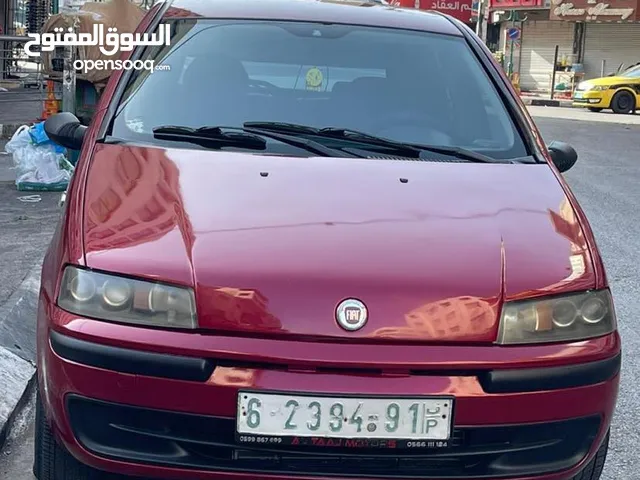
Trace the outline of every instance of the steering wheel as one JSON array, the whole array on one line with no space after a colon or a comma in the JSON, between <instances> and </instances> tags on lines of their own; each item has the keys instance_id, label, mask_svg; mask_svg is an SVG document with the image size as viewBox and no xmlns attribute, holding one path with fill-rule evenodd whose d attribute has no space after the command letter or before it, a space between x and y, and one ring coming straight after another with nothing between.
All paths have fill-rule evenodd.
<instances>
[{"instance_id":1,"label":"steering wheel","mask_svg":"<svg viewBox=\"0 0 640 480\"><path fill-rule=\"evenodd\" d=\"M255 80L251 79L249 83L250 87L255 88L261 91L271 92L275 92L279 90L280 90L280 88L273 84L269 82L262 80Z\"/></svg>"}]
</instances>

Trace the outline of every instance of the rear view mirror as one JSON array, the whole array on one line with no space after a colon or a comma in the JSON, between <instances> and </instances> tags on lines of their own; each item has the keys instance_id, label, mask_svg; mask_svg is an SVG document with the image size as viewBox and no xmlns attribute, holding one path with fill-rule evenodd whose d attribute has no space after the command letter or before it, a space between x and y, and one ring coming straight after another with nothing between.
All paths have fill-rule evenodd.
<instances>
[{"instance_id":1,"label":"rear view mirror","mask_svg":"<svg viewBox=\"0 0 640 480\"><path fill-rule=\"evenodd\" d=\"M573 167L577 161L578 156L575 149L567 143L558 141L552 141L547 147L554 164L558 169L562 173L567 171Z\"/></svg>"},{"instance_id":2,"label":"rear view mirror","mask_svg":"<svg viewBox=\"0 0 640 480\"><path fill-rule=\"evenodd\" d=\"M48 118L45 122L44 127L45 132L50 140L66 148L73 150L80 150L83 142L84 136L88 127L82 125L78 118L70 112L62 112Z\"/></svg>"}]
</instances>

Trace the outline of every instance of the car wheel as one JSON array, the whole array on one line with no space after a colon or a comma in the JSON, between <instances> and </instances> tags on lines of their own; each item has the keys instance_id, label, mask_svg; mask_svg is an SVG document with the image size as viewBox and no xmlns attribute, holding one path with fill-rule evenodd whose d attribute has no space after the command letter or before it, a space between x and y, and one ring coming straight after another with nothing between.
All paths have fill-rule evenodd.
<instances>
[{"instance_id":1,"label":"car wheel","mask_svg":"<svg viewBox=\"0 0 640 480\"><path fill-rule=\"evenodd\" d=\"M34 449L34 461L33 474L39 480L101 480L103 477L101 473L79 462L63 447L55 440L47 420L39 393L37 393L36 402L35 436Z\"/></svg>"},{"instance_id":2,"label":"car wheel","mask_svg":"<svg viewBox=\"0 0 640 480\"><path fill-rule=\"evenodd\" d=\"M600 479L605 463L608 450L610 433L608 433L595 456L579 474L572 479L574 480L596 480Z\"/></svg>"},{"instance_id":3,"label":"car wheel","mask_svg":"<svg viewBox=\"0 0 640 480\"><path fill-rule=\"evenodd\" d=\"M620 91L614 95L611 102L611 106L612 110L616 113L623 114L627 114L632 112L635 108L635 98L630 92L626 91Z\"/></svg>"},{"instance_id":4,"label":"car wheel","mask_svg":"<svg viewBox=\"0 0 640 480\"><path fill-rule=\"evenodd\" d=\"M601 112L603 109L604 108L592 107L588 107L588 110L592 112Z\"/></svg>"}]
</instances>

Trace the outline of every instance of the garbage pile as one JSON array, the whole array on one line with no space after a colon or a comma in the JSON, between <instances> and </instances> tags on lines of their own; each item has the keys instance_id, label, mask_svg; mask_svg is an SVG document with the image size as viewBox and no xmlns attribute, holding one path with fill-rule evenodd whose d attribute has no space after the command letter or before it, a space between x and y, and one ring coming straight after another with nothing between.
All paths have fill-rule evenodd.
<instances>
[{"instance_id":1,"label":"garbage pile","mask_svg":"<svg viewBox=\"0 0 640 480\"><path fill-rule=\"evenodd\" d=\"M44 130L44 121L32 126L24 125L17 130L5 147L5 151L12 154L16 175L16 188L21 191L65 191L73 174L74 166L67 160L66 149L56 144L48 138Z\"/></svg>"}]
</instances>

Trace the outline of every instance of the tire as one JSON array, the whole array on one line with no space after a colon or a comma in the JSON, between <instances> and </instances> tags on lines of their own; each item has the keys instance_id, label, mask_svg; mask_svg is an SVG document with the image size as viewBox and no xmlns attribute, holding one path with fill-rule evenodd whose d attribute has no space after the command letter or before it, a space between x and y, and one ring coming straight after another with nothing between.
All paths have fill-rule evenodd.
<instances>
[{"instance_id":1,"label":"tire","mask_svg":"<svg viewBox=\"0 0 640 480\"><path fill-rule=\"evenodd\" d=\"M621 91L616 93L613 97L611 101L611 108L615 113L622 114L629 114L635 110L635 97L630 92L626 91Z\"/></svg>"},{"instance_id":2,"label":"tire","mask_svg":"<svg viewBox=\"0 0 640 480\"><path fill-rule=\"evenodd\" d=\"M604 108L592 107L588 107L588 110L592 112L596 112L597 113L602 111L603 109Z\"/></svg>"},{"instance_id":3,"label":"tire","mask_svg":"<svg viewBox=\"0 0 640 480\"><path fill-rule=\"evenodd\" d=\"M45 415L40 394L37 392L36 403L35 436L34 447L34 459L33 474L39 480L103 480L103 474L79 462L63 447L55 440Z\"/></svg>"},{"instance_id":4,"label":"tire","mask_svg":"<svg viewBox=\"0 0 640 480\"><path fill-rule=\"evenodd\" d=\"M595 456L579 474L572 479L574 480L599 480L601 476L605 463L608 450L610 433L607 434Z\"/></svg>"}]
</instances>

